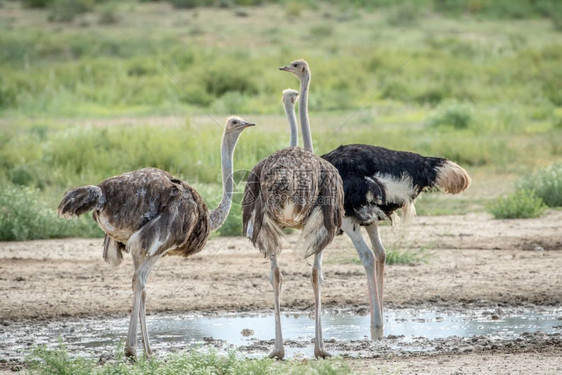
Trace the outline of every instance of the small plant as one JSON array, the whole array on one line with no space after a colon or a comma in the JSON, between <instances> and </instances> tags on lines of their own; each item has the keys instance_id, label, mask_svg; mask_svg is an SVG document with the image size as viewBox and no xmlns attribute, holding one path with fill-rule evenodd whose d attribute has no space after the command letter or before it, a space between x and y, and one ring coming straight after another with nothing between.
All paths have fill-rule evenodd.
<instances>
[{"instance_id":1,"label":"small plant","mask_svg":"<svg viewBox=\"0 0 562 375\"><path fill-rule=\"evenodd\" d=\"M418 20L421 15L420 9L416 6L414 2L405 2L398 5L391 9L386 18L389 25L394 26L412 26L416 25Z\"/></svg>"},{"instance_id":2,"label":"small plant","mask_svg":"<svg viewBox=\"0 0 562 375\"><path fill-rule=\"evenodd\" d=\"M198 7L204 5L204 1L200 0L168 0L168 2L172 4L175 8L180 8L189 9Z\"/></svg>"},{"instance_id":3,"label":"small plant","mask_svg":"<svg viewBox=\"0 0 562 375\"><path fill-rule=\"evenodd\" d=\"M527 190L531 191L549 207L558 207L562 206L562 163L556 163L548 167L525 177L518 183L518 188L522 190Z\"/></svg>"},{"instance_id":4,"label":"small plant","mask_svg":"<svg viewBox=\"0 0 562 375\"><path fill-rule=\"evenodd\" d=\"M286 5L286 7L285 12L288 17L296 18L300 17L303 11L303 4L299 2L291 2Z\"/></svg>"},{"instance_id":5,"label":"small plant","mask_svg":"<svg viewBox=\"0 0 562 375\"><path fill-rule=\"evenodd\" d=\"M474 106L469 102L460 102L455 99L444 102L440 104L432 115L428 119L428 125L433 127L440 126L449 126L458 129L464 129L469 126L473 119Z\"/></svg>"},{"instance_id":6,"label":"small plant","mask_svg":"<svg viewBox=\"0 0 562 375\"><path fill-rule=\"evenodd\" d=\"M102 9L99 15L98 22L99 24L106 25L114 24L118 23L120 18L119 17L115 12L115 8L112 4L107 6Z\"/></svg>"},{"instance_id":7,"label":"small plant","mask_svg":"<svg viewBox=\"0 0 562 375\"><path fill-rule=\"evenodd\" d=\"M541 215L546 208L546 206L541 198L535 195L535 193L531 190L519 190L505 197L500 197L488 205L488 211L497 219L535 218Z\"/></svg>"},{"instance_id":8,"label":"small plant","mask_svg":"<svg viewBox=\"0 0 562 375\"><path fill-rule=\"evenodd\" d=\"M51 10L49 16L49 21L60 22L69 22L73 21L75 17L81 14L89 12L94 9L94 4L93 0L54 0L50 6Z\"/></svg>"},{"instance_id":9,"label":"small plant","mask_svg":"<svg viewBox=\"0 0 562 375\"><path fill-rule=\"evenodd\" d=\"M412 264L423 263L427 262L427 258L429 257L429 253L425 249L421 248L416 250L410 249L401 250L395 249L388 249L386 252L386 265L395 265L399 264L406 265Z\"/></svg>"}]
</instances>

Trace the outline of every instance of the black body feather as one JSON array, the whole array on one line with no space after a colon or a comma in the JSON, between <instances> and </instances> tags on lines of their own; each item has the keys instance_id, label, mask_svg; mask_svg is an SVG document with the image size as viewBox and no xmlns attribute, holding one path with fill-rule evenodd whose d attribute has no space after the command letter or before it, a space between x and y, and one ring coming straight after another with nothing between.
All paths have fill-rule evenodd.
<instances>
[{"instance_id":1,"label":"black body feather","mask_svg":"<svg viewBox=\"0 0 562 375\"><path fill-rule=\"evenodd\" d=\"M387 218L396 210L405 204L410 203L422 192L435 187L440 167L444 165L448 160L440 157L426 157L416 153L392 150L381 147L361 144L343 145L321 157L337 168L344 183L344 206L346 216L353 216L360 224L368 224L375 220L381 220ZM388 192L385 187L385 183L378 177L382 175L387 175L399 180L406 178L410 178L413 189L408 202L400 201L388 201L387 196ZM369 191L372 195L372 199L367 199Z\"/></svg>"}]
</instances>

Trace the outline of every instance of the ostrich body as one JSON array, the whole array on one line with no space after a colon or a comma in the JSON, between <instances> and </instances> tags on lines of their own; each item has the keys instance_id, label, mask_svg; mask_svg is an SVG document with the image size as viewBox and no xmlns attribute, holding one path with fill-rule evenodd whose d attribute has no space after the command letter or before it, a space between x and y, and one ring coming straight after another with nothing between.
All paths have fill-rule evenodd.
<instances>
[{"instance_id":1,"label":"ostrich body","mask_svg":"<svg viewBox=\"0 0 562 375\"><path fill-rule=\"evenodd\" d=\"M342 222L341 230L349 236L362 262L367 276L371 317L370 327L372 340L383 336L383 284L386 253L378 229L378 221L387 219L392 220L396 216L395 211L401 208L403 215L407 218L415 215L414 201L422 192L439 189L452 194L457 194L467 189L471 181L466 171L455 163L444 158L423 156L412 152L396 151L376 146L360 144L343 145L321 157L336 167L343 181L345 217ZM308 105L306 95L302 95L302 90L305 86L307 94L310 77L310 71L307 61L297 59L287 66L279 69L295 74L301 83L301 99L299 103L299 115L301 122L308 122ZM312 141L309 133L303 133L303 142L306 148L311 150ZM365 243L360 230L361 226L365 227L371 243L372 249Z\"/></svg>"},{"instance_id":2,"label":"ostrich body","mask_svg":"<svg viewBox=\"0 0 562 375\"><path fill-rule=\"evenodd\" d=\"M222 141L221 151L223 186L223 196L219 205L215 210L209 211L200 194L188 184L157 168L144 168L106 179L99 184L79 187L69 190L63 198L58 208L59 215L67 218L93 210L93 217L105 234L103 258L114 266L121 263L123 250L132 255L134 269L132 281L133 295L133 305L125 349L125 354L130 357L136 357L136 345L137 325L139 320L145 355L150 356L152 352L150 347L145 315L146 281L153 266L163 255L181 255L187 257L202 250L211 232L219 228L227 218L231 206L232 188L233 153L239 136L245 128L255 125L237 117L231 117L227 121Z\"/></svg>"},{"instance_id":3,"label":"ostrich body","mask_svg":"<svg viewBox=\"0 0 562 375\"><path fill-rule=\"evenodd\" d=\"M281 326L280 305L280 296L282 277L277 261L277 257L281 250L281 237L283 228L303 229L298 244L305 248L305 257L315 255L311 278L315 300L315 343L314 356L323 358L329 356L324 347L322 335L321 312L322 255L324 249L333 239L339 231L343 214L343 195L342 182L338 172L331 164L315 155L311 151L296 147L288 147L277 152L259 162L251 171L245 189L243 204L243 213L244 233L270 262L271 271L270 280L273 288L275 316L275 345L269 357L283 359L284 351ZM296 122L293 108L295 95L293 91L293 100L284 101L291 128L296 132ZM296 145L296 133L291 138L291 144ZM303 129L303 134L309 134L309 129ZM284 99L288 97L289 92L284 92Z\"/></svg>"}]
</instances>

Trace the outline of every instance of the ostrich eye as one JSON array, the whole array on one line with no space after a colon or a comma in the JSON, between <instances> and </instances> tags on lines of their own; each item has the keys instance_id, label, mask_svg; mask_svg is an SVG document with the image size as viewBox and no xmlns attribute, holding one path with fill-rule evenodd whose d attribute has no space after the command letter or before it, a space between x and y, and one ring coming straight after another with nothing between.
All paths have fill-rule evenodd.
<instances>
[{"instance_id":1,"label":"ostrich eye","mask_svg":"<svg viewBox=\"0 0 562 375\"><path fill-rule=\"evenodd\" d=\"M233 120L232 124L235 125L239 122L237 120Z\"/></svg>"},{"instance_id":2,"label":"ostrich eye","mask_svg":"<svg viewBox=\"0 0 562 375\"><path fill-rule=\"evenodd\" d=\"M293 63L293 67L297 67L297 66L296 62L294 65Z\"/></svg>"}]
</instances>

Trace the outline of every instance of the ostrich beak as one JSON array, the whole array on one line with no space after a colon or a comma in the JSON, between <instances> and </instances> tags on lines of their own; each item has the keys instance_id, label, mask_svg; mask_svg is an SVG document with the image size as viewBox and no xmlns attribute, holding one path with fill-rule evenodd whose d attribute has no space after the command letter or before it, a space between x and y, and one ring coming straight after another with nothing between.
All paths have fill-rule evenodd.
<instances>
[{"instance_id":1,"label":"ostrich beak","mask_svg":"<svg viewBox=\"0 0 562 375\"><path fill-rule=\"evenodd\" d=\"M245 122L243 125L243 128L255 126L257 124L249 122Z\"/></svg>"},{"instance_id":2,"label":"ostrich beak","mask_svg":"<svg viewBox=\"0 0 562 375\"><path fill-rule=\"evenodd\" d=\"M285 71L289 71L289 66L283 66L285 67L280 67L279 70Z\"/></svg>"}]
</instances>

